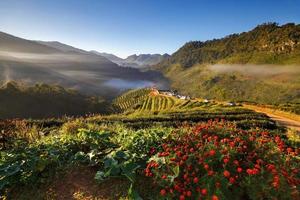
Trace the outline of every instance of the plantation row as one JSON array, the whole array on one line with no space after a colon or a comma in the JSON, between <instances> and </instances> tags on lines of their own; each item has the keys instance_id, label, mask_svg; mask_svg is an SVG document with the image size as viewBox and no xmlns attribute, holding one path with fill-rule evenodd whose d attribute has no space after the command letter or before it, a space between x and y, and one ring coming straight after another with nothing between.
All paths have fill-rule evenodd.
<instances>
[{"instance_id":1,"label":"plantation row","mask_svg":"<svg viewBox=\"0 0 300 200\"><path fill-rule=\"evenodd\" d=\"M150 96L146 99L144 99L137 110L140 112L155 111L174 110L184 110L198 108L207 105L206 103L201 102L197 101L185 100L180 100L173 97L161 96Z\"/></svg>"},{"instance_id":2,"label":"plantation row","mask_svg":"<svg viewBox=\"0 0 300 200\"><path fill-rule=\"evenodd\" d=\"M120 96L116 98L113 102L113 107L116 112L122 112L130 108L144 99L149 95L151 90L149 89L137 89L135 90L131 90Z\"/></svg>"},{"instance_id":3,"label":"plantation row","mask_svg":"<svg viewBox=\"0 0 300 200\"><path fill-rule=\"evenodd\" d=\"M172 111L170 110L176 111L180 111L193 109L211 107L217 104L211 103L206 103L195 100L183 100L173 97L161 95L156 95L152 94L150 89L137 89L135 90L131 90L117 98L113 102L113 108L115 112L124 113L143 113L154 112L167 111L165 110Z\"/></svg>"}]
</instances>

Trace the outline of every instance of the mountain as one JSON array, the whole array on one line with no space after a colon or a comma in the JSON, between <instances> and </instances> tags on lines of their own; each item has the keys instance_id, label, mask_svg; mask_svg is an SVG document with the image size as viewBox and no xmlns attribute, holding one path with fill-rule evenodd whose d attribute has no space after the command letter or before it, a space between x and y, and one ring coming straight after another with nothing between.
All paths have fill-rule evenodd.
<instances>
[{"instance_id":1,"label":"mountain","mask_svg":"<svg viewBox=\"0 0 300 200\"><path fill-rule=\"evenodd\" d=\"M27 40L13 36L3 32L0 32L0 45L1 43L0 49L1 51L12 52L18 52L37 53L41 54L44 53L48 53L48 54L60 52L59 50L42 44L38 43L34 41Z\"/></svg>"},{"instance_id":2,"label":"mountain","mask_svg":"<svg viewBox=\"0 0 300 200\"><path fill-rule=\"evenodd\" d=\"M123 59L119 57L117 57L117 56L113 54L106 53L102 52L104 53L99 53L99 52L92 50L94 51L90 51L90 52L95 54L98 55L102 56L115 63L119 65L123 62Z\"/></svg>"},{"instance_id":3,"label":"mountain","mask_svg":"<svg viewBox=\"0 0 300 200\"><path fill-rule=\"evenodd\" d=\"M164 60L165 59L171 57L167 54L162 54L164 55L158 54L142 54L138 55L134 54L135 55L128 56L124 61L124 65L132 65L130 64L137 65L143 67L145 67L155 65Z\"/></svg>"},{"instance_id":4,"label":"mountain","mask_svg":"<svg viewBox=\"0 0 300 200\"><path fill-rule=\"evenodd\" d=\"M289 23L281 26L275 23L266 23L256 27L252 30L238 34L233 34L220 39L215 39L203 42L199 41L188 42L172 55L155 66L153 68L164 73L164 75L170 79L172 87L186 94L206 98L235 101L252 101L264 103L300 102L300 25Z\"/></svg>"},{"instance_id":5,"label":"mountain","mask_svg":"<svg viewBox=\"0 0 300 200\"><path fill-rule=\"evenodd\" d=\"M170 57L170 55L166 54L160 55L162 54L144 54L136 55L136 54L128 56L127 58L123 59L112 54L104 53L100 53L96 51L90 51L93 53L105 57L111 61L121 66L139 68L144 68L152 66L157 64L163 60Z\"/></svg>"},{"instance_id":6,"label":"mountain","mask_svg":"<svg viewBox=\"0 0 300 200\"><path fill-rule=\"evenodd\" d=\"M172 64L179 64L184 67L190 67L196 64L215 64L213 63L242 64L248 63L255 64L300 64L299 53L300 55L300 25L295 25L294 23L290 23L280 26L276 23L267 23L260 25L248 32L244 32L239 34L233 34L220 39L215 39L203 42L201 41L196 41L188 42L177 51L168 59L163 60L159 65L161 67L168 66Z\"/></svg>"},{"instance_id":7,"label":"mountain","mask_svg":"<svg viewBox=\"0 0 300 200\"><path fill-rule=\"evenodd\" d=\"M79 53L88 54L90 53L86 51L81 49L76 48L72 46L61 43L57 41L35 41L41 44L49 47L54 48L66 53Z\"/></svg>"},{"instance_id":8,"label":"mountain","mask_svg":"<svg viewBox=\"0 0 300 200\"><path fill-rule=\"evenodd\" d=\"M75 89L87 95L98 95L110 99L116 96L125 90L132 88L149 86L153 84L167 86L167 80L158 72L149 71L143 72L137 69L125 67L121 67L102 56L86 51L58 42L47 42L26 40L1 32L0 37L0 83L5 83L9 81L16 81L24 84L31 85L38 83L43 83L51 85L57 84L67 88Z\"/></svg>"}]
</instances>

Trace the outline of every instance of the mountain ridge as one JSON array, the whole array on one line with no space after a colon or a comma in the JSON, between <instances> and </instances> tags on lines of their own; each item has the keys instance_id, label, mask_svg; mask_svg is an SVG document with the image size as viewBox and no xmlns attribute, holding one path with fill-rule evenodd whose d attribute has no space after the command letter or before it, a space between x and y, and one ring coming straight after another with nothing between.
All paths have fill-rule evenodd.
<instances>
[{"instance_id":1,"label":"mountain ridge","mask_svg":"<svg viewBox=\"0 0 300 200\"><path fill-rule=\"evenodd\" d=\"M238 64L243 64L247 63L254 64L282 64L280 60L276 60L276 56L281 56L283 60L292 59L294 58L287 57L291 54L296 54L292 56L300 56L300 24L288 23L281 26L276 23L264 23L247 32L243 32L238 34L232 34L219 39L215 39L204 41L192 41L188 42L181 47L168 59L163 60L161 63L157 64L156 68L163 68L173 64L179 64L183 67L187 68L197 64L213 64L217 63ZM300 60L296 59L296 64L300 64Z\"/></svg>"},{"instance_id":2,"label":"mountain ridge","mask_svg":"<svg viewBox=\"0 0 300 200\"><path fill-rule=\"evenodd\" d=\"M162 61L162 60L167 58L171 56L167 54L138 54L140 55L135 54L131 55L124 59L117 56L113 54L102 52L104 53L100 53L96 51L91 51L94 53L98 55L100 55L121 66L127 67L142 68L146 68L157 64Z\"/></svg>"}]
</instances>

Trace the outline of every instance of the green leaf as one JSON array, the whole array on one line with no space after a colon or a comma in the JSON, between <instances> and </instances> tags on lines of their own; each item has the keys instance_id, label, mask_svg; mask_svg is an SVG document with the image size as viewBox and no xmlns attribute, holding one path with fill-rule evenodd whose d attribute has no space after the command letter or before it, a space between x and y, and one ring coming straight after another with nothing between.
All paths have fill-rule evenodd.
<instances>
[{"instance_id":1,"label":"green leaf","mask_svg":"<svg viewBox=\"0 0 300 200\"><path fill-rule=\"evenodd\" d=\"M124 163L123 167L122 165L121 168L125 173L129 172L133 172L141 166L136 163L132 162L126 162L128 163Z\"/></svg>"},{"instance_id":2,"label":"green leaf","mask_svg":"<svg viewBox=\"0 0 300 200\"><path fill-rule=\"evenodd\" d=\"M116 157L120 159L126 159L124 160L128 159L128 155L123 151L117 151L115 154Z\"/></svg>"},{"instance_id":3,"label":"green leaf","mask_svg":"<svg viewBox=\"0 0 300 200\"><path fill-rule=\"evenodd\" d=\"M105 173L102 171L97 171L97 174L96 172L94 179L95 177L95 180L99 182L103 182L106 178Z\"/></svg>"},{"instance_id":4,"label":"green leaf","mask_svg":"<svg viewBox=\"0 0 300 200\"><path fill-rule=\"evenodd\" d=\"M177 164L176 167L172 167L172 170L174 174L175 178L179 176L180 170L179 166Z\"/></svg>"},{"instance_id":5,"label":"green leaf","mask_svg":"<svg viewBox=\"0 0 300 200\"><path fill-rule=\"evenodd\" d=\"M135 173L124 173L124 175L128 178L130 182L134 183L135 181Z\"/></svg>"},{"instance_id":6,"label":"green leaf","mask_svg":"<svg viewBox=\"0 0 300 200\"><path fill-rule=\"evenodd\" d=\"M143 200L138 193L139 192L137 192L133 189L133 185L132 183L128 191L128 200Z\"/></svg>"},{"instance_id":7,"label":"green leaf","mask_svg":"<svg viewBox=\"0 0 300 200\"><path fill-rule=\"evenodd\" d=\"M119 176L121 171L121 170L119 166L112 166L109 170L108 172L110 176Z\"/></svg>"},{"instance_id":8,"label":"green leaf","mask_svg":"<svg viewBox=\"0 0 300 200\"><path fill-rule=\"evenodd\" d=\"M36 166L37 171L42 172L45 168L47 165L47 161L45 160L39 160Z\"/></svg>"},{"instance_id":9,"label":"green leaf","mask_svg":"<svg viewBox=\"0 0 300 200\"><path fill-rule=\"evenodd\" d=\"M114 166L118 165L118 161L111 157L106 157L104 160L104 167L107 168L105 169L110 168Z\"/></svg>"}]
</instances>

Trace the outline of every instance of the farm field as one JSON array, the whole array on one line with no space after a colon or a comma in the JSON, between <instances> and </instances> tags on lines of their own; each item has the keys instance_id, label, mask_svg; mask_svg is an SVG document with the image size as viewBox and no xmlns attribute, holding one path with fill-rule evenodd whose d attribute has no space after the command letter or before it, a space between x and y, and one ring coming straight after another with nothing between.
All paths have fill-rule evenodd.
<instances>
[{"instance_id":1,"label":"farm field","mask_svg":"<svg viewBox=\"0 0 300 200\"><path fill-rule=\"evenodd\" d=\"M112 108L113 114L91 116L79 118L68 118L40 120L9 120L1 121L0 191L3 199L33 199L55 199L59 198L90 199L249 199L297 199L299 195L300 174L299 139L285 134L285 129L277 124L264 114L255 112L239 106L231 106L214 102L205 102L198 100L184 100L163 95L154 95L147 89L129 91L115 99Z\"/></svg>"}]
</instances>

